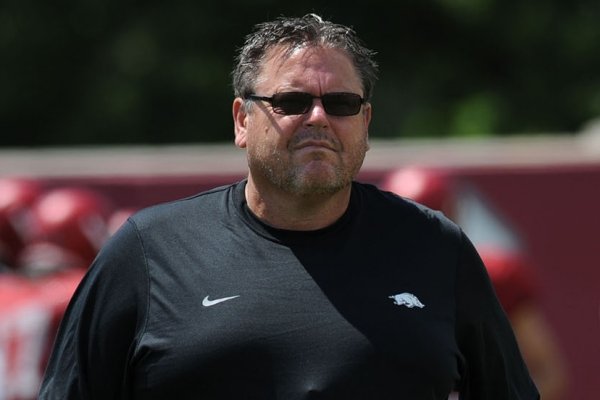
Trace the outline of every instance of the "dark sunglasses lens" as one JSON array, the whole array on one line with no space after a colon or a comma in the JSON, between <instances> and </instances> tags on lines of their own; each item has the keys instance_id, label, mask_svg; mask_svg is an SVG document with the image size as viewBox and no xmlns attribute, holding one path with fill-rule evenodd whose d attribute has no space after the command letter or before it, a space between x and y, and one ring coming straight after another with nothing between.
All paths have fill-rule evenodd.
<instances>
[{"instance_id":1,"label":"dark sunglasses lens","mask_svg":"<svg viewBox=\"0 0 600 400\"><path fill-rule=\"evenodd\" d=\"M279 114L288 115L297 115L306 113L312 105L313 99L311 95L307 93L293 92L287 93L280 93L273 95L271 103L274 112Z\"/></svg>"},{"instance_id":2,"label":"dark sunglasses lens","mask_svg":"<svg viewBox=\"0 0 600 400\"><path fill-rule=\"evenodd\" d=\"M351 93L330 93L322 96L322 101L326 112L331 115L338 116L349 116L357 114L360 110L362 103L362 99L359 95Z\"/></svg>"}]
</instances>

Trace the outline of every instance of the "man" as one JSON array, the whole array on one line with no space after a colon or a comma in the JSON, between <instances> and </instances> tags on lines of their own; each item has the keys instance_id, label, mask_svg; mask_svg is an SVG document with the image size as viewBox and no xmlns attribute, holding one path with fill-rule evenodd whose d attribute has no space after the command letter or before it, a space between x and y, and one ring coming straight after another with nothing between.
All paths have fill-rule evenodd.
<instances>
[{"instance_id":1,"label":"man","mask_svg":"<svg viewBox=\"0 0 600 400\"><path fill-rule=\"evenodd\" d=\"M136 213L113 237L98 256L68 308L41 390L40 399L401 399L446 399L454 387L460 390L464 399L535 399L539 397L523 363L509 325L476 252L456 226L433 211L370 186L353 182L368 148L368 128L372 112L369 102L376 73L371 51L365 49L352 30L311 15L300 18L284 18L258 25L240 52L233 75L235 95L233 110L236 144L247 151L249 170L248 180Z\"/></svg>"}]
</instances>

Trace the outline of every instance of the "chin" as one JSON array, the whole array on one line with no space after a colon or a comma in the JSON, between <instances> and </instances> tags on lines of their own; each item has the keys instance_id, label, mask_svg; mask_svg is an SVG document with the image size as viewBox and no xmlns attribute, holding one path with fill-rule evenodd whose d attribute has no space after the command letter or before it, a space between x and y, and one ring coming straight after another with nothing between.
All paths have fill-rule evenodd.
<instances>
[{"instance_id":1,"label":"chin","mask_svg":"<svg viewBox=\"0 0 600 400\"><path fill-rule=\"evenodd\" d=\"M301 176L296 176L291 182L290 187L294 193L301 195L323 195L334 194L347 187L351 184L352 179L344 175L341 176L331 171L316 173L314 171L311 173L305 174Z\"/></svg>"}]
</instances>

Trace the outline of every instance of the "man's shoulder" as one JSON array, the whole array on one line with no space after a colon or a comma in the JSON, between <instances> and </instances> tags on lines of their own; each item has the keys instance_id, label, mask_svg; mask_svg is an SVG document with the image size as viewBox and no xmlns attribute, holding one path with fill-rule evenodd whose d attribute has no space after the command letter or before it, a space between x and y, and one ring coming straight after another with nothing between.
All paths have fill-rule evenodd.
<instances>
[{"instance_id":1,"label":"man's shoulder","mask_svg":"<svg viewBox=\"0 0 600 400\"><path fill-rule=\"evenodd\" d=\"M130 219L138 228L141 228L156 224L167 225L173 224L188 223L194 220L214 217L221 210L228 200L237 183L227 185L218 187L186 197L150 206L140 210L131 216Z\"/></svg>"},{"instance_id":2,"label":"man's shoulder","mask_svg":"<svg viewBox=\"0 0 600 400\"><path fill-rule=\"evenodd\" d=\"M373 184L368 183L354 182L354 189L355 191L368 208L375 210L379 210L382 208L387 212L391 210L409 212L418 214L423 213L427 214L436 213L436 210L431 209L406 197L403 197L391 191L384 190Z\"/></svg>"},{"instance_id":3,"label":"man's shoulder","mask_svg":"<svg viewBox=\"0 0 600 400\"><path fill-rule=\"evenodd\" d=\"M356 182L354 184L355 191L359 194L365 210L369 212L372 217L379 215L391 223L416 224L423 224L427 225L431 224L444 226L453 230L457 230L457 225L440 211L428 207L409 198L403 197L393 192L384 190L373 184Z\"/></svg>"}]
</instances>

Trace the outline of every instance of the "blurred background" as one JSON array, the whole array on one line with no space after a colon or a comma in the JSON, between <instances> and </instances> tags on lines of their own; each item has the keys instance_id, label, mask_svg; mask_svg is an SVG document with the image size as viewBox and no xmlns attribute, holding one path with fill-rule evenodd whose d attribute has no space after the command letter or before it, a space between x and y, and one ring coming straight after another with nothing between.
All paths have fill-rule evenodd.
<instances>
[{"instance_id":1,"label":"blurred background","mask_svg":"<svg viewBox=\"0 0 600 400\"><path fill-rule=\"evenodd\" d=\"M235 53L254 24L283 15L298 16L311 12L352 27L376 53L381 72L373 97L374 119L370 128L371 146L360 179L442 210L464 228L484 256L487 268L501 264L497 290L515 326L526 326L520 344L531 357L531 368L547 392L546 400L596 398L598 391L597 373L600 369L600 239L600 89L600 3L596 0L422 0L353 2L329 1L279 2L271 0L171 1L91 0L47 2L28 0L4 0L0 6L0 400L30 400L35 394L57 326L68 301L99 246L138 208L189 195L245 177L245 153L233 146L231 70Z\"/></svg>"},{"instance_id":2,"label":"blurred background","mask_svg":"<svg viewBox=\"0 0 600 400\"><path fill-rule=\"evenodd\" d=\"M218 142L232 139L230 72L235 51L255 23L282 15L302 15L310 11L355 28L369 46L377 51L382 74L373 99L376 115L371 131L373 137L432 137L531 134L572 134L600 113L600 2L593 0L545 0L420 0L353 2L334 0L284 2L271 0L173 1L133 1L99 0L44 2L31 0L3 0L0 10L0 146L49 146L81 144Z\"/></svg>"}]
</instances>

